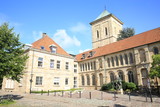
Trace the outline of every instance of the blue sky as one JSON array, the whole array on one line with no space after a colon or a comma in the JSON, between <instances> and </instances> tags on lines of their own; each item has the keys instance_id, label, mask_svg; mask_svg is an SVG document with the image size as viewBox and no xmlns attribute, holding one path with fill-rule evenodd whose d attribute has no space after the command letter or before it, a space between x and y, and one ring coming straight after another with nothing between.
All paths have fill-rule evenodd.
<instances>
[{"instance_id":1,"label":"blue sky","mask_svg":"<svg viewBox=\"0 0 160 107\"><path fill-rule=\"evenodd\" d=\"M15 28L15 32L20 34L20 42L30 44L41 37L42 32L46 33L58 43L64 49L68 52L73 54L77 54L85 50L92 48L91 39L91 26L88 24L98 17L101 12L104 11L106 5L106 10L113 14L117 17L124 23L124 27L131 27L135 28L136 34L159 27L160 27L160 0L0 0L0 25L4 22L9 22L10 26Z\"/></svg>"}]
</instances>

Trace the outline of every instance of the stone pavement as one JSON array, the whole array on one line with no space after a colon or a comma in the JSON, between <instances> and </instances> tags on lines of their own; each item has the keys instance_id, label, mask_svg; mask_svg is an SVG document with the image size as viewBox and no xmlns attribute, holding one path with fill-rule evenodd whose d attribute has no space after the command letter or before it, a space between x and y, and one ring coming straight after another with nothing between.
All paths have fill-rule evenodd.
<instances>
[{"instance_id":1,"label":"stone pavement","mask_svg":"<svg viewBox=\"0 0 160 107\"><path fill-rule=\"evenodd\" d=\"M153 103L151 103L149 98L148 97L148 102L146 102L146 98L141 96L131 96L131 101L129 101L129 96L127 95L119 95L121 94L116 95L116 99L115 101L114 94L106 93L105 92L101 93L100 91L91 90L93 91L86 90L82 92L81 97L82 98L78 98L80 97L78 92L72 93L72 96L70 96L70 92L66 93L65 92L62 98L62 93L58 93L57 92L55 97L54 95L55 93L50 93L49 96L46 94L40 95L42 94L25 94L13 92L8 92L0 91L0 95L14 95L14 97L17 103L11 105L6 107L160 107L160 98L158 97L154 97L153 99ZM91 100L90 97L90 93L91 92ZM102 98L101 94L102 95L104 96Z\"/></svg>"}]
</instances>

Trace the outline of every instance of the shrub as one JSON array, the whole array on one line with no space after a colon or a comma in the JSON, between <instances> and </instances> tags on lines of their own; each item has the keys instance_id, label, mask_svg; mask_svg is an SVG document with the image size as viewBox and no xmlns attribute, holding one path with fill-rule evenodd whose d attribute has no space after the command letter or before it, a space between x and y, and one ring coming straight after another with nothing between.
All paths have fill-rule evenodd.
<instances>
[{"instance_id":1,"label":"shrub","mask_svg":"<svg viewBox=\"0 0 160 107\"><path fill-rule=\"evenodd\" d=\"M132 91L136 89L136 87L135 83L129 82L131 83L127 83L127 90L128 88L131 92Z\"/></svg>"},{"instance_id":2,"label":"shrub","mask_svg":"<svg viewBox=\"0 0 160 107\"><path fill-rule=\"evenodd\" d=\"M102 91L107 90L109 90L114 88L112 83L107 83L109 84L104 84L101 88Z\"/></svg>"}]
</instances>

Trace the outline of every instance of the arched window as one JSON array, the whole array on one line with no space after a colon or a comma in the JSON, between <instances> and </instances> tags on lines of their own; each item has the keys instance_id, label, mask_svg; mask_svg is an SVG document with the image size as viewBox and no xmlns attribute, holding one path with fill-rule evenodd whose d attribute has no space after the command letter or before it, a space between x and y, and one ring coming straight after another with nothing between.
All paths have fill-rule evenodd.
<instances>
[{"instance_id":1,"label":"arched window","mask_svg":"<svg viewBox=\"0 0 160 107\"><path fill-rule=\"evenodd\" d=\"M105 28L105 32L106 36L108 35L108 31L106 26Z\"/></svg>"},{"instance_id":2,"label":"arched window","mask_svg":"<svg viewBox=\"0 0 160 107\"><path fill-rule=\"evenodd\" d=\"M85 69L87 72L87 63L85 63Z\"/></svg>"},{"instance_id":3,"label":"arched window","mask_svg":"<svg viewBox=\"0 0 160 107\"><path fill-rule=\"evenodd\" d=\"M123 64L123 59L122 55L120 55L120 60L122 66Z\"/></svg>"},{"instance_id":4,"label":"arched window","mask_svg":"<svg viewBox=\"0 0 160 107\"><path fill-rule=\"evenodd\" d=\"M104 85L103 84L103 74L99 74L100 86Z\"/></svg>"},{"instance_id":5,"label":"arched window","mask_svg":"<svg viewBox=\"0 0 160 107\"><path fill-rule=\"evenodd\" d=\"M125 64L128 64L128 58L127 54L124 55L125 59Z\"/></svg>"},{"instance_id":6,"label":"arched window","mask_svg":"<svg viewBox=\"0 0 160 107\"><path fill-rule=\"evenodd\" d=\"M88 70L90 70L90 63L88 63Z\"/></svg>"},{"instance_id":7,"label":"arched window","mask_svg":"<svg viewBox=\"0 0 160 107\"><path fill-rule=\"evenodd\" d=\"M92 78L92 85L95 85L95 75L93 73Z\"/></svg>"},{"instance_id":8,"label":"arched window","mask_svg":"<svg viewBox=\"0 0 160 107\"><path fill-rule=\"evenodd\" d=\"M146 57L145 50L144 49L140 49L139 51L140 55L140 60L141 62L145 62L146 61Z\"/></svg>"},{"instance_id":9,"label":"arched window","mask_svg":"<svg viewBox=\"0 0 160 107\"><path fill-rule=\"evenodd\" d=\"M134 63L133 62L133 57L132 53L129 53L129 56L130 64Z\"/></svg>"},{"instance_id":10,"label":"arched window","mask_svg":"<svg viewBox=\"0 0 160 107\"><path fill-rule=\"evenodd\" d=\"M122 80L124 80L124 76L122 71L121 70L118 74L119 78Z\"/></svg>"},{"instance_id":11,"label":"arched window","mask_svg":"<svg viewBox=\"0 0 160 107\"><path fill-rule=\"evenodd\" d=\"M99 68L103 68L102 61L101 57L99 60Z\"/></svg>"},{"instance_id":12,"label":"arched window","mask_svg":"<svg viewBox=\"0 0 160 107\"><path fill-rule=\"evenodd\" d=\"M148 78L148 73L146 68L143 69L141 69L141 73L143 86L147 86L148 82L147 76Z\"/></svg>"},{"instance_id":13,"label":"arched window","mask_svg":"<svg viewBox=\"0 0 160 107\"><path fill-rule=\"evenodd\" d=\"M82 85L84 86L85 85L84 80L84 76L82 76Z\"/></svg>"},{"instance_id":14,"label":"arched window","mask_svg":"<svg viewBox=\"0 0 160 107\"><path fill-rule=\"evenodd\" d=\"M159 54L159 51L157 47L153 47L155 48L153 49L154 51L155 56L157 54Z\"/></svg>"},{"instance_id":15,"label":"arched window","mask_svg":"<svg viewBox=\"0 0 160 107\"><path fill-rule=\"evenodd\" d=\"M90 78L88 74L87 77L87 85L90 85Z\"/></svg>"},{"instance_id":16,"label":"arched window","mask_svg":"<svg viewBox=\"0 0 160 107\"><path fill-rule=\"evenodd\" d=\"M99 31L97 29L97 38L99 38Z\"/></svg>"},{"instance_id":17,"label":"arched window","mask_svg":"<svg viewBox=\"0 0 160 107\"><path fill-rule=\"evenodd\" d=\"M110 59L108 58L107 57L108 67L110 67Z\"/></svg>"},{"instance_id":18,"label":"arched window","mask_svg":"<svg viewBox=\"0 0 160 107\"><path fill-rule=\"evenodd\" d=\"M119 66L119 63L117 55L115 58L116 60L116 66Z\"/></svg>"},{"instance_id":19,"label":"arched window","mask_svg":"<svg viewBox=\"0 0 160 107\"><path fill-rule=\"evenodd\" d=\"M133 73L134 72L130 71L128 73L128 78L129 82L133 82L134 84L134 78Z\"/></svg>"},{"instance_id":20,"label":"arched window","mask_svg":"<svg viewBox=\"0 0 160 107\"><path fill-rule=\"evenodd\" d=\"M112 66L114 66L114 60L112 56L111 58Z\"/></svg>"},{"instance_id":21,"label":"arched window","mask_svg":"<svg viewBox=\"0 0 160 107\"><path fill-rule=\"evenodd\" d=\"M113 82L115 79L114 73L112 71L110 74L110 82Z\"/></svg>"}]
</instances>

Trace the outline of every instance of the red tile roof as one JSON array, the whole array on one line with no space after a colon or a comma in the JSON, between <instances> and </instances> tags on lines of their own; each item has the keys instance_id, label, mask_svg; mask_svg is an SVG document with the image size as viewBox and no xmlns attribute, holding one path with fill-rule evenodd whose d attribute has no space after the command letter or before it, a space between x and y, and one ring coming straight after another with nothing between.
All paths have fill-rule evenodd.
<instances>
[{"instance_id":1,"label":"red tile roof","mask_svg":"<svg viewBox=\"0 0 160 107\"><path fill-rule=\"evenodd\" d=\"M45 36L38 40L33 43L32 44L32 48L41 49L41 47L42 45L45 49L44 50L51 52L50 47L49 49L50 45L56 45L57 49L56 53L67 56L71 56L63 49L54 41L47 35L45 33Z\"/></svg>"},{"instance_id":2,"label":"red tile roof","mask_svg":"<svg viewBox=\"0 0 160 107\"><path fill-rule=\"evenodd\" d=\"M140 46L147 44L148 44L160 41L160 27L140 34L138 34L120 41L116 42L100 47L86 52L81 53L77 55L76 54L76 59L77 61L81 61L93 58L100 56L101 56L114 53L128 49ZM95 52L95 54L91 57L87 57L84 59L82 59L82 55L85 54L88 56L91 51Z\"/></svg>"}]
</instances>

